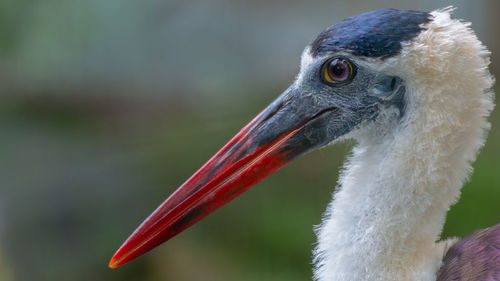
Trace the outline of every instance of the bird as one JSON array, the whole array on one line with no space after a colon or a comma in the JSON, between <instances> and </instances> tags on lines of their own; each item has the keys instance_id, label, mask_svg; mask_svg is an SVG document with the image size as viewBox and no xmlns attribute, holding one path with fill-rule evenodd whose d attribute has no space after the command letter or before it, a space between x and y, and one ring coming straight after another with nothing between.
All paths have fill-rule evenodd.
<instances>
[{"instance_id":1,"label":"bird","mask_svg":"<svg viewBox=\"0 0 500 281\"><path fill-rule=\"evenodd\" d=\"M478 38L468 22L453 17L453 6L427 12L391 9L375 10L350 17L327 28L306 46L301 56L299 73L289 87L253 119L156 209L129 237L112 257L109 267L116 268L145 253L173 237L242 193L289 162L310 151L347 140L354 140L355 144L345 161L332 197L320 225L316 226L317 244L313 251L313 279L321 281L397 280L428 281L500 280L500 224L477 231L463 239L451 238L439 240L449 207L458 201L461 188L471 175L473 163L485 141L490 125L487 119L494 107L493 77L489 71L490 53Z\"/></svg>"}]
</instances>

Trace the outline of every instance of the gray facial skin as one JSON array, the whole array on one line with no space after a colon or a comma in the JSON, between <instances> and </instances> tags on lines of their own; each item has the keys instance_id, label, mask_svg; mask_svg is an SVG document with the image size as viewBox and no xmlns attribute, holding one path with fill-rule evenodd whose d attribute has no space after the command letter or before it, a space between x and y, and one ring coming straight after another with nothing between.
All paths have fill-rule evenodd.
<instances>
[{"instance_id":1,"label":"gray facial skin","mask_svg":"<svg viewBox=\"0 0 500 281\"><path fill-rule=\"evenodd\" d=\"M285 133L298 128L297 132L290 138L281 150L290 160L306 152L323 146L367 123L375 120L381 111L392 107L398 109L400 118L404 113L404 98L405 88L402 79L372 70L357 63L355 57L343 56L337 56L332 54L315 60L302 75L301 79L293 84L271 104L265 110L261 117L252 130L254 145L259 146L269 143ZM349 82L334 84L326 83L321 76L324 64L332 57L340 57L349 60L356 69L354 77Z\"/></svg>"}]
</instances>

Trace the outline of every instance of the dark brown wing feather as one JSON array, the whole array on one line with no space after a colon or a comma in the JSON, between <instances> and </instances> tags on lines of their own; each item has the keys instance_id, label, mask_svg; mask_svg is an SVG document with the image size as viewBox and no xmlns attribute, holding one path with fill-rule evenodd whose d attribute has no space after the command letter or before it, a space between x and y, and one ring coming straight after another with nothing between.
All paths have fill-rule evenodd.
<instances>
[{"instance_id":1,"label":"dark brown wing feather","mask_svg":"<svg viewBox=\"0 0 500 281\"><path fill-rule=\"evenodd\" d=\"M437 275L437 281L500 281L500 223L495 226L477 231L453 245L448 251L443 259L443 263Z\"/></svg>"}]
</instances>

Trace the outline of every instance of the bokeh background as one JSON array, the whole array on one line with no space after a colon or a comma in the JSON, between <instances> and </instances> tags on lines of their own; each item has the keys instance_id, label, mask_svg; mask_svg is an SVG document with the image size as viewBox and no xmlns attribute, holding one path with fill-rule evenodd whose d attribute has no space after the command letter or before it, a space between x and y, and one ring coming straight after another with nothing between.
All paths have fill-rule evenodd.
<instances>
[{"instance_id":1,"label":"bokeh background","mask_svg":"<svg viewBox=\"0 0 500 281\"><path fill-rule=\"evenodd\" d=\"M498 74L500 53L500 1L395 0L305 1L275 0L258 1L242 0L84 0L62 1L0 0L0 280L177 280L311 280L311 252L315 240L312 225L320 223L322 213L330 199L341 163L352 144L344 144L310 153L274 174L231 203L151 253L116 270L108 269L107 264L112 254L143 219L250 119L287 87L298 71L299 57L304 46L326 27L353 14L386 7L427 10L453 5L457 7L455 16L471 22L479 37L493 52L491 70ZM450 211L443 236L464 236L476 229L500 223L500 115L497 110L490 118L493 126L487 143L474 166L473 180L464 187L461 201Z\"/></svg>"}]
</instances>

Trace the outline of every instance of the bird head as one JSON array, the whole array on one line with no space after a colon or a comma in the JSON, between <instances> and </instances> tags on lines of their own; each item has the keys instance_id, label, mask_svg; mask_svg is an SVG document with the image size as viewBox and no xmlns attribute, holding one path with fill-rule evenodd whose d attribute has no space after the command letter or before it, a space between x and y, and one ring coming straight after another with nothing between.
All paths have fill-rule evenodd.
<instances>
[{"instance_id":1,"label":"bird head","mask_svg":"<svg viewBox=\"0 0 500 281\"><path fill-rule=\"evenodd\" d=\"M349 18L324 30L307 46L302 54L300 72L295 80L285 91L250 122L154 211L123 244L110 261L110 267L115 268L143 254L176 235L214 211L281 167L305 153L345 138L374 139L386 136L407 120L403 120L415 106L436 107L435 98L422 98L416 89L422 89L421 83L431 84L440 80L436 78L445 65L433 65L449 58L440 59L439 54L447 46L443 43L436 50L432 45L439 28L438 16L449 15L448 10L434 13L387 9L370 12ZM429 26L435 24L436 28Z\"/></svg>"}]
</instances>

